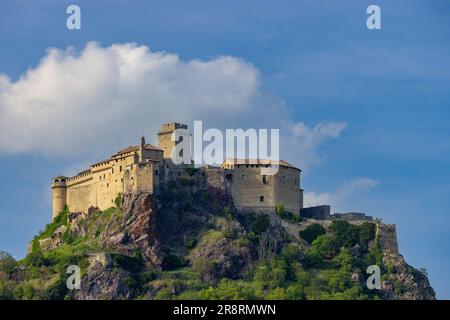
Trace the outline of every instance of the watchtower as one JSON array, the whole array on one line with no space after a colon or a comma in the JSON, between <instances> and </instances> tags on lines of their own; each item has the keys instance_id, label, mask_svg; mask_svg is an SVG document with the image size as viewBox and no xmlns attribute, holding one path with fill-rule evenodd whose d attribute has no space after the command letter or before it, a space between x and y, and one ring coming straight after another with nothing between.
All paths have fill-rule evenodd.
<instances>
[{"instance_id":1,"label":"watchtower","mask_svg":"<svg viewBox=\"0 0 450 320\"><path fill-rule=\"evenodd\" d=\"M164 152L164 158L167 159L171 159L172 155L172 150L174 150L175 145L181 142L181 140L177 141L172 141L172 134L175 130L180 129L186 129L186 131L188 127L186 124L174 123L169 123L161 125L160 129L158 133L159 148L163 150Z\"/></svg>"},{"instance_id":2,"label":"watchtower","mask_svg":"<svg viewBox=\"0 0 450 320\"><path fill-rule=\"evenodd\" d=\"M67 203L67 188L66 183L67 177L63 176L57 176L52 179L52 183L51 185L53 196L53 212L52 216L54 220L64 209Z\"/></svg>"}]
</instances>

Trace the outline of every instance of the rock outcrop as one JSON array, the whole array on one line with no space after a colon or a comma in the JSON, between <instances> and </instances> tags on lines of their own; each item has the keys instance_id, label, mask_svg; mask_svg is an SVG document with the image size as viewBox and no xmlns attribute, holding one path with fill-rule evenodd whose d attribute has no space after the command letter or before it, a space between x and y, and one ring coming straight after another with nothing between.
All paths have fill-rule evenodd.
<instances>
[{"instance_id":1,"label":"rock outcrop","mask_svg":"<svg viewBox=\"0 0 450 320\"><path fill-rule=\"evenodd\" d=\"M11 281L22 282L27 279L27 264L40 268L49 276L41 281L49 286L42 297L88 300L97 299L167 299L193 290L218 285L223 279L241 281L247 280L261 263L269 274L257 276L271 280L270 269L274 268L274 277L283 277L288 283L299 276L304 280L307 268L312 268L312 274L317 274L318 270L307 266L322 257L327 272L341 268L342 261L334 259L340 252L326 249L327 242L323 241L314 256L308 253L314 244L301 238L298 233L313 224L320 224L327 236L333 236L332 227L336 219L321 220L305 219L290 221L276 214L250 213L240 213L234 209L229 197L221 190L212 188L206 191L198 191L191 185L163 189L157 196L146 193L126 193L120 199L119 208L112 208L103 212L91 207L87 213L77 212L67 213L67 221L50 229L31 243L29 256L9 277ZM346 261L358 260L360 264L377 258L383 271L381 289L376 294L377 298L410 300L435 299L435 293L423 271L419 271L408 265L398 251L395 226L383 224L380 220L366 221L351 221L353 225L371 224L373 236L361 245L359 236L354 239L349 232L342 241L355 241L345 249L351 257ZM79 264L82 270L81 286L80 290L68 291L65 287L64 267L70 264ZM366 294L364 269L356 264L347 269L349 284L359 286L358 291L361 295ZM264 282L256 286L260 295L269 290ZM298 296L305 298L306 291ZM316 297L316 293L311 293L312 298Z\"/></svg>"}]
</instances>

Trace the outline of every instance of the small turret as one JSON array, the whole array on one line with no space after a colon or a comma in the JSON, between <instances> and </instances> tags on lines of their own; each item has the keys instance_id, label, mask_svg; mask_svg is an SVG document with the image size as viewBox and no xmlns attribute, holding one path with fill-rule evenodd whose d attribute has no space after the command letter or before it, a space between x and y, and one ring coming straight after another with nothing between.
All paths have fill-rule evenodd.
<instances>
[{"instance_id":1,"label":"small turret","mask_svg":"<svg viewBox=\"0 0 450 320\"><path fill-rule=\"evenodd\" d=\"M63 176L59 176L52 179L52 182L51 186L53 195L53 214L52 216L54 220L63 210L64 210L67 203L67 188L66 183L67 177Z\"/></svg>"},{"instance_id":2,"label":"small turret","mask_svg":"<svg viewBox=\"0 0 450 320\"><path fill-rule=\"evenodd\" d=\"M139 162L143 162L145 146L146 142L145 143L145 138L143 135L141 138L141 142L139 148Z\"/></svg>"}]
</instances>

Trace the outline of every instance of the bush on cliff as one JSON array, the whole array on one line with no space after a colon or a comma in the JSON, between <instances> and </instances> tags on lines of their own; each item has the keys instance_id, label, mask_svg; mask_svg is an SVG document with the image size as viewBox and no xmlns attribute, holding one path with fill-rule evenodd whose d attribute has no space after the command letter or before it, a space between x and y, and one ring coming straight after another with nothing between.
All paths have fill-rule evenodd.
<instances>
[{"instance_id":1,"label":"bush on cliff","mask_svg":"<svg viewBox=\"0 0 450 320\"><path fill-rule=\"evenodd\" d=\"M314 223L314 224L309 225L306 229L299 231L299 236L309 243L311 244L317 237L326 233L326 229L319 224L318 223Z\"/></svg>"}]
</instances>

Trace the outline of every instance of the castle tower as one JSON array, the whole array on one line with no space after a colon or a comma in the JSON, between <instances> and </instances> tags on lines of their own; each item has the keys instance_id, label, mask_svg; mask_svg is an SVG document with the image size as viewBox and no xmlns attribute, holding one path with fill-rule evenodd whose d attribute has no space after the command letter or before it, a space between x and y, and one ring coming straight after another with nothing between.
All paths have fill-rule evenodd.
<instances>
[{"instance_id":1,"label":"castle tower","mask_svg":"<svg viewBox=\"0 0 450 320\"><path fill-rule=\"evenodd\" d=\"M171 137L173 132L178 129L186 129L186 131L188 127L186 124L174 123L168 123L166 124L161 125L158 135L159 147L160 148L164 151L164 158L166 159L170 159L172 155L172 150L174 149L175 145L182 141L172 141Z\"/></svg>"},{"instance_id":2,"label":"castle tower","mask_svg":"<svg viewBox=\"0 0 450 320\"><path fill-rule=\"evenodd\" d=\"M145 141L145 137L143 137L145 136L141 137L141 142L139 148L139 162L143 162L145 146L146 142Z\"/></svg>"},{"instance_id":3,"label":"castle tower","mask_svg":"<svg viewBox=\"0 0 450 320\"><path fill-rule=\"evenodd\" d=\"M52 216L54 220L64 209L67 203L67 190L66 183L67 177L61 176L59 176L52 179L52 183L51 185L53 196L53 214Z\"/></svg>"}]
</instances>

